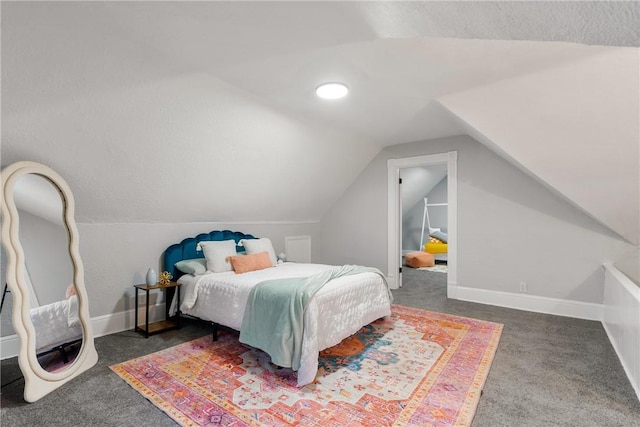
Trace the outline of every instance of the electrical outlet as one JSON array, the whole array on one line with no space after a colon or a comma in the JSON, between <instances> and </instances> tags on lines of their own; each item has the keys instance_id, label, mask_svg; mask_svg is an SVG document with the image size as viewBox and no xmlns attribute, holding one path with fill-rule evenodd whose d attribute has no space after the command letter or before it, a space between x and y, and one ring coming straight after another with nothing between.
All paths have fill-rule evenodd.
<instances>
[{"instance_id":1,"label":"electrical outlet","mask_svg":"<svg viewBox=\"0 0 640 427\"><path fill-rule=\"evenodd\" d=\"M527 292L527 283L523 281L521 281L519 285L520 292L525 293Z\"/></svg>"}]
</instances>

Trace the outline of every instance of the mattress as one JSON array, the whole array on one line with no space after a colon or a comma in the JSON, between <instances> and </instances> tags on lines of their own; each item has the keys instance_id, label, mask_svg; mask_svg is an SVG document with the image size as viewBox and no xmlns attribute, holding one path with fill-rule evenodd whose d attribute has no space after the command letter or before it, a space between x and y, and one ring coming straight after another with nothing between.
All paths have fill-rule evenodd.
<instances>
[{"instance_id":1,"label":"mattress","mask_svg":"<svg viewBox=\"0 0 640 427\"><path fill-rule=\"evenodd\" d=\"M60 345L83 338L82 331L78 316L77 296L75 295L67 299L31 309L30 314L33 325L36 332L36 353L38 353L50 350Z\"/></svg>"},{"instance_id":2,"label":"mattress","mask_svg":"<svg viewBox=\"0 0 640 427\"><path fill-rule=\"evenodd\" d=\"M377 274L368 272L334 279L321 289L311 300L305 312L301 367L298 372L298 386L312 382L317 372L318 355L319 351L337 344L374 320L390 315L391 311L391 296L386 282ZM182 313L211 321L238 330L240 329L249 293L252 287L259 282L278 278L307 277L330 268L330 265L314 264L284 263L272 268L240 274L232 272L206 274L201 276L184 275L178 280L182 285L181 295L183 296L180 308ZM175 298L171 307L171 313L176 314Z\"/></svg>"}]
</instances>

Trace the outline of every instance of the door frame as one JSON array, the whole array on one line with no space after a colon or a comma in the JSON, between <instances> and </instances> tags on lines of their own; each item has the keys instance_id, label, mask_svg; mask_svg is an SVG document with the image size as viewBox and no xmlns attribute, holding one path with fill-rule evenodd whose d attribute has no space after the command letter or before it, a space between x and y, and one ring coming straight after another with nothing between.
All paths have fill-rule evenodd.
<instances>
[{"instance_id":1,"label":"door frame","mask_svg":"<svg viewBox=\"0 0 640 427\"><path fill-rule=\"evenodd\" d=\"M448 210L447 214L448 228L448 251L447 298L457 299L457 185L457 151L451 151L446 153L419 156L387 160L388 176L388 274L390 287L396 289L401 285L400 263L401 257L401 244L400 225L401 219L399 178L401 169L414 167L447 164L447 184Z\"/></svg>"}]
</instances>

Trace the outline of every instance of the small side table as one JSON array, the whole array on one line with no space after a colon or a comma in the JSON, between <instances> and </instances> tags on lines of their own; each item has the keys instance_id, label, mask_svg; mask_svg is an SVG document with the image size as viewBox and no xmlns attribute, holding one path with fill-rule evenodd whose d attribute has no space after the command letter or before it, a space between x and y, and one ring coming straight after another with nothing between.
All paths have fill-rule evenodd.
<instances>
[{"instance_id":1,"label":"small side table","mask_svg":"<svg viewBox=\"0 0 640 427\"><path fill-rule=\"evenodd\" d=\"M156 289L161 289L165 290L169 288L176 288L177 307L180 307L180 288L181 284L176 282L170 282L165 285L158 283L152 285L142 284L134 285L135 291L135 326L134 331L143 333L147 339L149 335L180 327L180 318L179 311L172 320L166 313L165 320L149 323L149 291ZM138 325L138 314L139 310L138 295L139 291L145 291L146 295L145 322L145 329ZM166 304L171 304L171 301L166 301ZM168 309L164 311L168 314Z\"/></svg>"}]
</instances>

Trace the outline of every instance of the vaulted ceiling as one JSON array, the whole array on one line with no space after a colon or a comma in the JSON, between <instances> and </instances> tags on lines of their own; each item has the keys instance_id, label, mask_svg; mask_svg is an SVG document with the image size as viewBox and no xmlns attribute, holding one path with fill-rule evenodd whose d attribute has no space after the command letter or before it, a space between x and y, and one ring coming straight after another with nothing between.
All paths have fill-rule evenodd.
<instances>
[{"instance_id":1,"label":"vaulted ceiling","mask_svg":"<svg viewBox=\"0 0 640 427\"><path fill-rule=\"evenodd\" d=\"M76 195L80 222L281 221L318 220L383 146L469 133L631 242L640 242L638 195L638 59L640 8L637 2L175 2L2 2L2 165L25 159L41 161L64 175ZM313 92L321 81L344 81L352 91L341 101L322 101ZM604 155L607 173L591 173ZM596 196L583 190L598 183Z\"/></svg>"}]
</instances>

